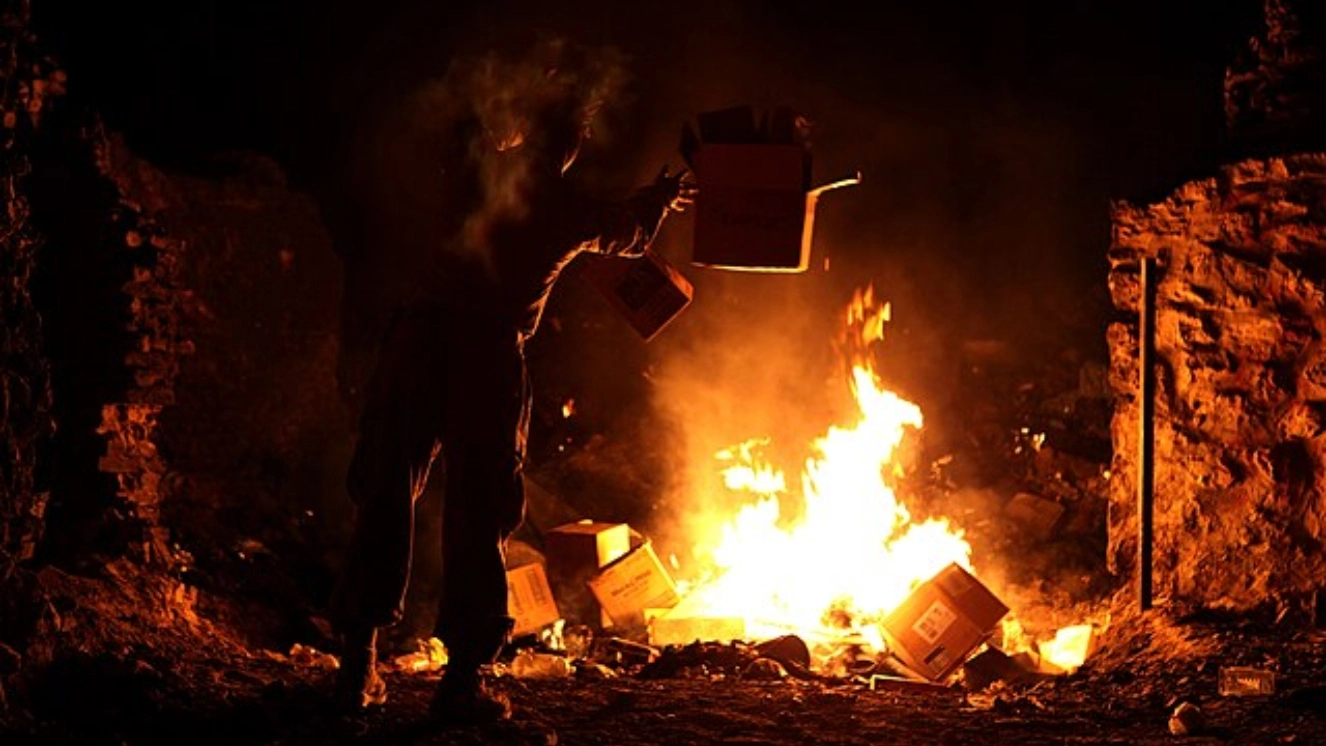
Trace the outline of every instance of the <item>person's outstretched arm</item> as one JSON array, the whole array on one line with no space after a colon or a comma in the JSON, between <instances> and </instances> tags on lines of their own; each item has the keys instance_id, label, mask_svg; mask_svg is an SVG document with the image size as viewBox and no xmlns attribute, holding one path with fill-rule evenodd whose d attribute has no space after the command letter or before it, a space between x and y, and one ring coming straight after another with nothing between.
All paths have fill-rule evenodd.
<instances>
[{"instance_id":1,"label":"person's outstretched arm","mask_svg":"<svg viewBox=\"0 0 1326 746\"><path fill-rule=\"evenodd\" d=\"M610 255L638 256L648 249L665 219L670 213L683 211L692 204L697 192L685 169L669 176L666 166L653 183L639 189L623 202L588 202L580 212L583 222L578 231L587 250Z\"/></svg>"}]
</instances>

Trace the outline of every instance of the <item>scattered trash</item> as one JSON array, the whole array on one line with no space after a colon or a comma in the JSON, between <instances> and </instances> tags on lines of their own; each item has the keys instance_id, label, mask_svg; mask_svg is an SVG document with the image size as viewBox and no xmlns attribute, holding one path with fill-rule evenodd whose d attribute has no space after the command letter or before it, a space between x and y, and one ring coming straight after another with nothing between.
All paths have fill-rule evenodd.
<instances>
[{"instance_id":1,"label":"scattered trash","mask_svg":"<svg viewBox=\"0 0 1326 746\"><path fill-rule=\"evenodd\" d=\"M512 676L522 679L553 679L566 678L574 674L574 668L567 658L558 654L535 652L530 649L521 649L508 667Z\"/></svg>"},{"instance_id":2,"label":"scattered trash","mask_svg":"<svg viewBox=\"0 0 1326 746\"><path fill-rule=\"evenodd\" d=\"M1054 674L1042 671L1038 656L1028 653L1020 653L1012 657L995 648L987 648L966 662L962 667L963 681L967 689L975 691L984 689L997 682L1016 683L1033 682L1051 678Z\"/></svg>"},{"instance_id":3,"label":"scattered trash","mask_svg":"<svg viewBox=\"0 0 1326 746\"><path fill-rule=\"evenodd\" d=\"M391 666L394 670L410 672L428 672L437 671L446 665L448 658L447 652L442 642L437 638L430 638L425 641L419 641L416 651L396 657L391 662Z\"/></svg>"},{"instance_id":4,"label":"scattered trash","mask_svg":"<svg viewBox=\"0 0 1326 746\"><path fill-rule=\"evenodd\" d=\"M1194 735L1200 733L1205 726L1205 716L1197 705L1185 701L1179 704L1169 719L1168 726L1171 733L1175 735Z\"/></svg>"},{"instance_id":5,"label":"scattered trash","mask_svg":"<svg viewBox=\"0 0 1326 746\"><path fill-rule=\"evenodd\" d=\"M941 684L913 679L876 674L869 676L868 687L871 691L882 691L886 690L897 691L908 691L937 692L946 691L950 688Z\"/></svg>"},{"instance_id":6,"label":"scattered trash","mask_svg":"<svg viewBox=\"0 0 1326 746\"><path fill-rule=\"evenodd\" d=\"M1094 652L1096 640L1095 629L1091 624L1066 627L1058 630L1054 638L1038 645L1042 660L1068 673L1072 672L1083 665L1089 656Z\"/></svg>"},{"instance_id":7,"label":"scattered trash","mask_svg":"<svg viewBox=\"0 0 1326 746\"><path fill-rule=\"evenodd\" d=\"M618 676L617 672L610 668L602 664L590 661L583 661L575 665L575 674L576 678L584 680L592 681L612 679Z\"/></svg>"},{"instance_id":8,"label":"scattered trash","mask_svg":"<svg viewBox=\"0 0 1326 746\"><path fill-rule=\"evenodd\" d=\"M1223 696L1249 696L1272 695L1276 691L1275 676L1273 672L1248 667L1222 667L1219 672L1219 693Z\"/></svg>"},{"instance_id":9,"label":"scattered trash","mask_svg":"<svg viewBox=\"0 0 1326 746\"><path fill-rule=\"evenodd\" d=\"M742 673L742 677L749 680L766 681L775 681L784 679L788 676L788 672L781 663L770 658L761 657L756 659L746 666Z\"/></svg>"},{"instance_id":10,"label":"scattered trash","mask_svg":"<svg viewBox=\"0 0 1326 746\"><path fill-rule=\"evenodd\" d=\"M339 669L340 664L336 656L296 642L291 648L287 656L292 662L298 665L317 667L332 670Z\"/></svg>"},{"instance_id":11,"label":"scattered trash","mask_svg":"<svg viewBox=\"0 0 1326 746\"><path fill-rule=\"evenodd\" d=\"M797 667L808 670L811 664L810 652L805 642L799 637L795 635L785 635L755 644L755 650L759 655L776 661L787 667Z\"/></svg>"},{"instance_id":12,"label":"scattered trash","mask_svg":"<svg viewBox=\"0 0 1326 746\"><path fill-rule=\"evenodd\" d=\"M659 656L659 650L647 645L616 637L605 639L600 647L596 651L596 655L600 658L621 665L643 665L655 661Z\"/></svg>"},{"instance_id":13,"label":"scattered trash","mask_svg":"<svg viewBox=\"0 0 1326 746\"><path fill-rule=\"evenodd\" d=\"M574 625L564 629L562 633L562 640L563 648L567 656L573 660L584 660L590 657L593 649L594 635L593 629L587 625Z\"/></svg>"},{"instance_id":14,"label":"scattered trash","mask_svg":"<svg viewBox=\"0 0 1326 746\"><path fill-rule=\"evenodd\" d=\"M698 641L708 641L726 642L745 639L747 635L744 618L736 617L693 616L679 616L679 609L665 610L650 609L646 616L646 621L650 643L656 646L683 645Z\"/></svg>"},{"instance_id":15,"label":"scattered trash","mask_svg":"<svg viewBox=\"0 0 1326 746\"><path fill-rule=\"evenodd\" d=\"M1064 505L1028 492L1019 492L1013 496L1005 506L1005 513L1024 528L1031 535L1040 540L1047 540L1053 537L1065 511Z\"/></svg>"}]
</instances>

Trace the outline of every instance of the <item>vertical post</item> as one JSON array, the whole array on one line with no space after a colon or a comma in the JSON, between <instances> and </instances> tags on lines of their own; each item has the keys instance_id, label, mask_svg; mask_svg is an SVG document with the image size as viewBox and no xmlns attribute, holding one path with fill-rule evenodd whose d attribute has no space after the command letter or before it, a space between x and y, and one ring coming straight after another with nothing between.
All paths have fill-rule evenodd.
<instances>
[{"instance_id":1,"label":"vertical post","mask_svg":"<svg viewBox=\"0 0 1326 746\"><path fill-rule=\"evenodd\" d=\"M1140 609L1146 611L1152 608L1154 480L1154 417L1156 378L1155 373L1156 259L1147 256L1141 261L1140 282L1141 306L1139 316L1139 431L1138 462L1138 547L1137 565L1138 597Z\"/></svg>"}]
</instances>

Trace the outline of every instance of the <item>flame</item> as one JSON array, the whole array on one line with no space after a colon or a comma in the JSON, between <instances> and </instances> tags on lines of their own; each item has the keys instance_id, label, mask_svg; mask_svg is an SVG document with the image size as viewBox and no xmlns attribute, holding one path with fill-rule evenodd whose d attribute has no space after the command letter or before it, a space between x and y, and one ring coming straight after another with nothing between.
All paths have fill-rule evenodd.
<instances>
[{"instance_id":1,"label":"flame","mask_svg":"<svg viewBox=\"0 0 1326 746\"><path fill-rule=\"evenodd\" d=\"M575 399L568 399L563 405L561 409L561 413L564 419L568 419L574 415L576 410L575 407Z\"/></svg>"},{"instance_id":2,"label":"flame","mask_svg":"<svg viewBox=\"0 0 1326 746\"><path fill-rule=\"evenodd\" d=\"M717 570L713 579L693 589L683 603L691 616L738 617L745 621L747 634L796 632L811 637L857 633L869 640L879 637L874 625L905 600L914 588L954 561L970 570L970 548L960 532L942 518L916 523L889 483L899 472L893 456L909 430L920 429L924 420L918 406L883 388L870 360L870 346L882 340L891 309L875 301L872 287L857 292L846 314L851 361L849 381L858 409L854 423L831 427L814 444L800 477L801 512L793 516L783 513L788 484L783 472L762 458L768 438L753 439L718 452L725 488L755 497L724 525L714 546L698 548L697 553Z\"/></svg>"}]
</instances>

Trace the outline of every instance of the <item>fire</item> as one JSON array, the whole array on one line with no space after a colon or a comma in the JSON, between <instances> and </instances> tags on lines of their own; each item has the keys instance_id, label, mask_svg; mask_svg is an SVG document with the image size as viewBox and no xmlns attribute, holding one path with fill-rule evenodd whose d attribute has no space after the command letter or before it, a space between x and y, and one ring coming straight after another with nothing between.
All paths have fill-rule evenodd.
<instances>
[{"instance_id":1,"label":"fire","mask_svg":"<svg viewBox=\"0 0 1326 746\"><path fill-rule=\"evenodd\" d=\"M883 388L867 353L882 338L890 307L876 303L872 288L858 291L846 314L848 351L852 358L849 382L858 410L854 423L831 427L814 444L800 477L801 511L794 516L783 514L787 481L782 471L762 458L769 439L754 439L718 452L726 489L752 494L754 501L741 508L722 529L716 545L698 550L717 570L715 578L696 589L682 602L690 616L742 618L748 635L795 632L813 638L859 633L867 639L877 639L874 625L905 600L916 586L954 561L970 570L970 548L960 532L941 518L916 523L889 483L898 473L894 455L908 431L921 428L923 416L918 406Z\"/></svg>"}]
</instances>

